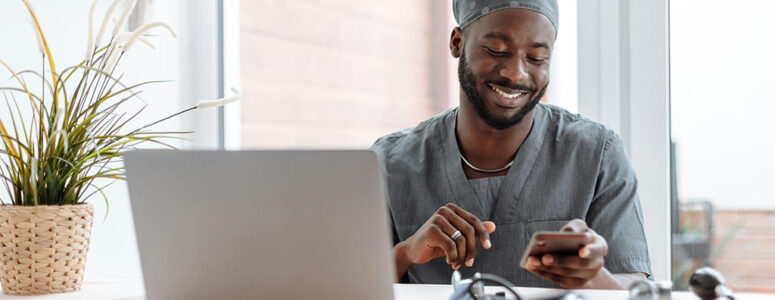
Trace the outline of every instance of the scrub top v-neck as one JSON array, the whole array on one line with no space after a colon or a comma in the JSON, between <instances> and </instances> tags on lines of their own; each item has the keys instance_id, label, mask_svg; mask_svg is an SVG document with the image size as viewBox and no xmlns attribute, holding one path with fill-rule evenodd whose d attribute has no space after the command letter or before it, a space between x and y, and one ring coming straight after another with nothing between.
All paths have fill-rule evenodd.
<instances>
[{"instance_id":1,"label":"scrub top v-neck","mask_svg":"<svg viewBox=\"0 0 775 300\"><path fill-rule=\"evenodd\" d=\"M506 176L495 176L493 177L487 177L468 180L469 184L481 206L483 207L484 211L483 210L484 215L492 215L495 205L493 204L497 201L501 186Z\"/></svg>"},{"instance_id":2,"label":"scrub top v-neck","mask_svg":"<svg viewBox=\"0 0 775 300\"><path fill-rule=\"evenodd\" d=\"M454 203L483 220L492 220L498 228L491 236L493 248L486 250L479 248L473 267L461 267L464 278L480 272L498 275L519 286L559 287L518 267L518 263L530 237L537 231L555 231L574 218L584 219L589 226L608 241L609 252L605 259L605 267L613 273L651 272L635 175L619 136L612 131L599 124L551 105L539 104L535 109L533 128L516 153L513 165L502 179L497 196L491 201L481 201L464 173L455 132L455 107L411 128L387 135L376 141L372 148L380 159L382 172L387 184L388 203L394 232L394 244L404 240L415 233L437 209L449 203ZM405 278L410 282L449 284L452 270L442 257L424 264L411 266Z\"/></svg>"}]
</instances>

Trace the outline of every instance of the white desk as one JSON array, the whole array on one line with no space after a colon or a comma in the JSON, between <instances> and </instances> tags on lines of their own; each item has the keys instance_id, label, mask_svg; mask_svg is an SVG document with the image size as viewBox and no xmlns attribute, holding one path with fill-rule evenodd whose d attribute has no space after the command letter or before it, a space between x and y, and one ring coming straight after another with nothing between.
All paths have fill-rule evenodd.
<instances>
[{"instance_id":1,"label":"white desk","mask_svg":"<svg viewBox=\"0 0 775 300\"><path fill-rule=\"evenodd\" d=\"M10 299L39 300L71 300L93 299L116 300L127 300L144 299L145 291L142 279L138 278L100 278L92 279L86 278L80 291L76 292L64 293L36 296L13 296L4 294L0 294L0 300Z\"/></svg>"},{"instance_id":2,"label":"white desk","mask_svg":"<svg viewBox=\"0 0 775 300\"><path fill-rule=\"evenodd\" d=\"M139 300L144 299L144 287L141 279L114 279L87 279L79 292L57 294L38 296L11 296L0 293L0 300L7 299L53 300L86 299L127 300ZM422 300L437 299L446 300L452 294L452 288L448 285L402 284L394 284L395 300ZM604 300L609 299L626 300L628 295L626 291L592 290L579 290L578 293L583 295L589 300ZM534 288L518 288L520 293L529 298L542 298L564 292L561 290ZM775 299L775 295L759 294L736 294L738 300L754 300ZM685 292L673 292L673 300L698 300L693 294ZM503 290L496 287L486 287L487 292L492 293Z\"/></svg>"},{"instance_id":3,"label":"white desk","mask_svg":"<svg viewBox=\"0 0 775 300\"><path fill-rule=\"evenodd\" d=\"M448 299L452 292L452 287L448 285L403 284L394 284L395 300L402 300ZM582 295L589 300L626 300L628 296L628 291L598 290L578 290L577 293ZM518 288L519 293L528 298L545 298L549 296L562 294L563 290L548 289L540 288ZM735 294L737 300L745 300L750 299L754 300L775 299L775 295L763 294ZM672 292L672 300L698 300L699 298L689 292ZM486 293L494 293L505 289L494 287L485 287Z\"/></svg>"}]
</instances>

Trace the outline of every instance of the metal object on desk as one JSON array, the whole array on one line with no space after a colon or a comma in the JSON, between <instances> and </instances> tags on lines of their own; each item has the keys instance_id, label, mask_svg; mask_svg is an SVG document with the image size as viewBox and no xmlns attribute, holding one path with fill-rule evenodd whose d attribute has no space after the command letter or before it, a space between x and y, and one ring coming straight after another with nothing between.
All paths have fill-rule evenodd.
<instances>
[{"instance_id":1,"label":"metal object on desk","mask_svg":"<svg viewBox=\"0 0 775 300\"><path fill-rule=\"evenodd\" d=\"M703 300L707 300L720 298L735 299L731 290L725 286L725 281L721 273L709 267L703 267L694 271L690 277L689 284L692 291L695 294Z\"/></svg>"},{"instance_id":2,"label":"metal object on desk","mask_svg":"<svg viewBox=\"0 0 775 300\"><path fill-rule=\"evenodd\" d=\"M629 289L629 300L671 300L672 282L668 281L660 281L656 282L648 280L639 280L632 284Z\"/></svg>"},{"instance_id":3,"label":"metal object on desk","mask_svg":"<svg viewBox=\"0 0 775 300\"><path fill-rule=\"evenodd\" d=\"M462 279L459 271L454 271L451 279L451 283L453 287L454 292L450 300L465 300L473 298L474 299L485 298L483 283L481 282L476 283L472 289L474 295L470 295L469 291L469 287L472 283L473 279ZM482 276L479 272L475 273L474 278L478 278Z\"/></svg>"},{"instance_id":4,"label":"metal object on desk","mask_svg":"<svg viewBox=\"0 0 775 300\"><path fill-rule=\"evenodd\" d=\"M483 274L476 272L473 278L465 279L461 278L460 272L454 270L451 281L455 293L450 298L450 300L503 300L507 299L505 293L499 293L492 295L486 295L484 288L484 281L496 282L512 292L517 299L526 299L522 297L510 287L513 286L506 280L494 275Z\"/></svg>"},{"instance_id":5,"label":"metal object on desk","mask_svg":"<svg viewBox=\"0 0 775 300\"><path fill-rule=\"evenodd\" d=\"M513 284L502 278L495 275L476 273L473 278L463 279L458 271L454 271L451 280L454 291L449 300L502 300L511 299L526 300L527 298L521 295L513 288ZM542 298L542 300L583 300L583 297L572 292L568 292L556 297L546 298ZM486 294L484 286L485 282L496 284L506 289L508 292L499 292L495 294ZM507 298L506 295L510 293L516 298Z\"/></svg>"}]
</instances>

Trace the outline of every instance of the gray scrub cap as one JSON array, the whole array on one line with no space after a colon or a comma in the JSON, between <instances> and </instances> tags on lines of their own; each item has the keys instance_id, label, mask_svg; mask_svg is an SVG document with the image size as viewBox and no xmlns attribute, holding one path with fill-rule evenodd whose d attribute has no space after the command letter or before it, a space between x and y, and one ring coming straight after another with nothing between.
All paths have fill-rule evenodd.
<instances>
[{"instance_id":1,"label":"gray scrub cap","mask_svg":"<svg viewBox=\"0 0 775 300\"><path fill-rule=\"evenodd\" d=\"M453 0L453 11L455 19L458 23L460 28L462 29L481 17L498 10L506 8L519 8L533 10L546 16L555 27L555 32L557 32L559 19L559 13L557 0L467 0Z\"/></svg>"}]
</instances>

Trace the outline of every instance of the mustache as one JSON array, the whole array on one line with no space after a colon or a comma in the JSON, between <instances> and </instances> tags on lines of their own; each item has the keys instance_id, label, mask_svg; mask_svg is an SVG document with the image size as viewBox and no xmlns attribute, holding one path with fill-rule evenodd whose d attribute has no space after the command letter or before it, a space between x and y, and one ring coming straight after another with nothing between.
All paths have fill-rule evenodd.
<instances>
[{"instance_id":1,"label":"mustache","mask_svg":"<svg viewBox=\"0 0 775 300\"><path fill-rule=\"evenodd\" d=\"M494 80L490 81L485 81L485 84L490 84L507 88L518 90L523 90L531 92L529 93L534 93L536 92L536 88L528 86L528 85L520 83L519 82L515 83L505 80Z\"/></svg>"}]
</instances>

